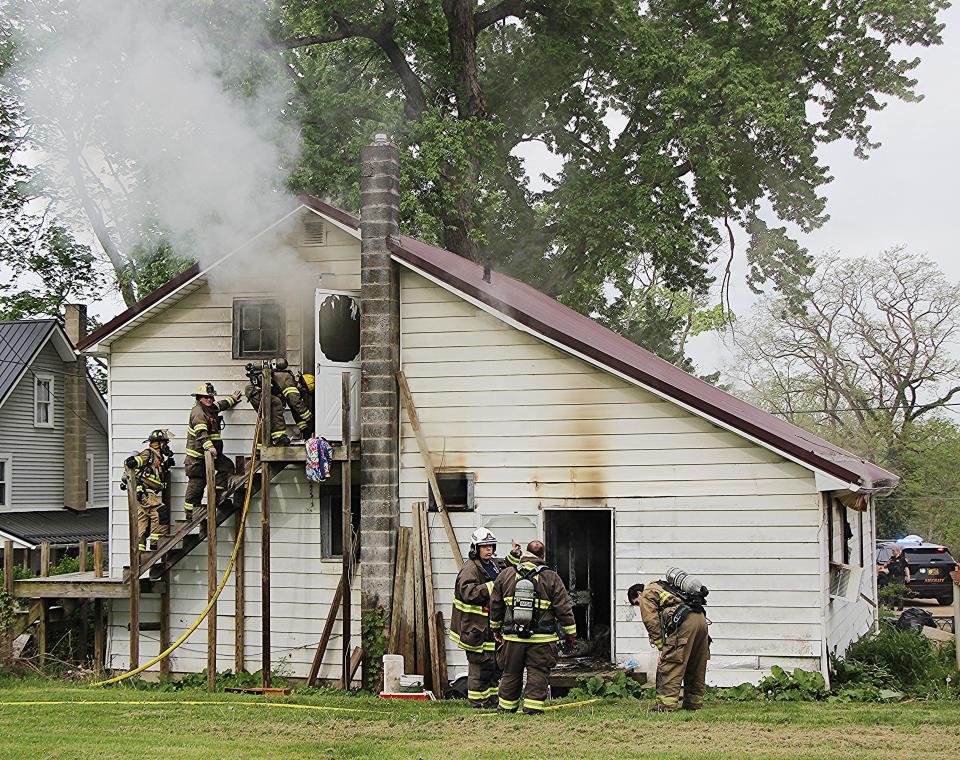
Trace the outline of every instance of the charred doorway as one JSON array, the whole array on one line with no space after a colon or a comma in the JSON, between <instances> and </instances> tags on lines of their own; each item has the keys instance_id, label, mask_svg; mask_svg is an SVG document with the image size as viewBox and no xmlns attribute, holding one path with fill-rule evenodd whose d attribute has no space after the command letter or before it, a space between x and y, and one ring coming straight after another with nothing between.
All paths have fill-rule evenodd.
<instances>
[{"instance_id":1,"label":"charred doorway","mask_svg":"<svg viewBox=\"0 0 960 760\"><path fill-rule=\"evenodd\" d=\"M612 555L611 542L612 538L611 511L604 509L545 509L544 514L544 530L548 564L558 572L570 593L576 618L578 643L575 654L609 659L611 655Z\"/></svg>"}]
</instances>

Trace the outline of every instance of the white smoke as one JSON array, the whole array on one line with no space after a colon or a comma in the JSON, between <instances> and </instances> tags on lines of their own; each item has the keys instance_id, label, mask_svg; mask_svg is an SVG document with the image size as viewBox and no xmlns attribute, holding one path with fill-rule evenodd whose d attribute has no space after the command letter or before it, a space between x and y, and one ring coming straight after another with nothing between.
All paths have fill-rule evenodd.
<instances>
[{"instance_id":1,"label":"white smoke","mask_svg":"<svg viewBox=\"0 0 960 760\"><path fill-rule=\"evenodd\" d=\"M294 201L281 189L297 150L297 130L282 118L290 96L279 56L270 52L262 11L266 4L249 0L214 3L195 0L16 0L13 7L20 17L21 55L16 74L28 118L35 125L34 142L51 186L59 189L60 202L82 220L90 217L77 190L78 179L103 212L106 224L125 255L137 244L153 244L162 233L180 254L211 262L291 210ZM258 80L237 87L243 75L255 67Z\"/></svg>"}]
</instances>

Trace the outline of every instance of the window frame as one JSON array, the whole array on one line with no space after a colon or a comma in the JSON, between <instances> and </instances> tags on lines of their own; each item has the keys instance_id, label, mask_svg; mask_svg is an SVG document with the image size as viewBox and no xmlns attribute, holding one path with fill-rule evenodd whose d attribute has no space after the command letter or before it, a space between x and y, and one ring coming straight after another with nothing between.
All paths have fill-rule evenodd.
<instances>
[{"instance_id":1,"label":"window frame","mask_svg":"<svg viewBox=\"0 0 960 760\"><path fill-rule=\"evenodd\" d=\"M89 452L86 456L85 497L86 495L85 507L92 508L94 504L94 484L95 462L95 455Z\"/></svg>"},{"instance_id":2,"label":"window frame","mask_svg":"<svg viewBox=\"0 0 960 760\"><path fill-rule=\"evenodd\" d=\"M286 356L286 311L283 301L278 298L234 298L232 304L232 359L267 359ZM244 350L242 344L242 325L244 308L253 306L263 307L268 306L275 307L279 313L279 330L277 347L275 351L260 351Z\"/></svg>"},{"instance_id":3,"label":"window frame","mask_svg":"<svg viewBox=\"0 0 960 760\"><path fill-rule=\"evenodd\" d=\"M452 470L435 472L435 474L443 496L444 483L461 479L465 481L466 499L466 504L445 504L445 509L450 512L476 512L475 489L476 475L474 471ZM438 509L432 489L428 484L428 511L437 513Z\"/></svg>"},{"instance_id":4,"label":"window frame","mask_svg":"<svg viewBox=\"0 0 960 760\"><path fill-rule=\"evenodd\" d=\"M0 453L0 463L3 463L3 476L0 480L4 485L2 493L0 496L0 510L7 510L12 508L13 486L13 463L14 457L13 453Z\"/></svg>"},{"instance_id":5,"label":"window frame","mask_svg":"<svg viewBox=\"0 0 960 760\"><path fill-rule=\"evenodd\" d=\"M333 553L334 534L333 527L333 507L336 502L337 514L342 514L342 490L340 485L332 485L328 488L321 487L320 498L320 554L321 560L330 561L342 561L342 546L341 553ZM351 493L352 503L352 516L355 529L354 534L355 539L359 542L359 488L353 488ZM342 536L338 530L337 538L342 541Z\"/></svg>"},{"instance_id":6,"label":"window frame","mask_svg":"<svg viewBox=\"0 0 960 760\"><path fill-rule=\"evenodd\" d=\"M35 428L55 428L55 410L54 406L55 396L55 380L53 374L41 373L34 373L33 420ZM49 390L49 398L45 401L40 401L38 397L38 392L41 381L47 383ZM44 422L39 421L38 413L41 404L49 404L48 416L48 420Z\"/></svg>"}]
</instances>

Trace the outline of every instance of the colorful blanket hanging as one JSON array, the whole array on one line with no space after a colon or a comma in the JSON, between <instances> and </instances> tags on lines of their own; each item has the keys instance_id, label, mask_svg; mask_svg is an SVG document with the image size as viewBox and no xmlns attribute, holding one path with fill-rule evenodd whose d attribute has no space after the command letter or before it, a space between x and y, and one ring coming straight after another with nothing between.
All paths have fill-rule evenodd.
<instances>
[{"instance_id":1,"label":"colorful blanket hanging","mask_svg":"<svg viewBox=\"0 0 960 760\"><path fill-rule=\"evenodd\" d=\"M330 444L322 437L314 437L305 441L306 455L305 471L307 479L314 482L323 482L330 476L333 458L333 450Z\"/></svg>"}]
</instances>

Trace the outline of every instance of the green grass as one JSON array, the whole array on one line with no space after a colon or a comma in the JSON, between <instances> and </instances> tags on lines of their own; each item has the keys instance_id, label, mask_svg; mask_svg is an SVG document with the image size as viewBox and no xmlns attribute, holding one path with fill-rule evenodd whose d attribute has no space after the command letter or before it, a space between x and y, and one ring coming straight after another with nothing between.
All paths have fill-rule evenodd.
<instances>
[{"instance_id":1,"label":"green grass","mask_svg":"<svg viewBox=\"0 0 960 760\"><path fill-rule=\"evenodd\" d=\"M955 756L960 733L960 701L854 705L709 702L702 712L661 715L647 712L650 703L632 700L595 704L534 717L497 715L472 711L460 701L435 704L378 700L374 698L317 692L275 699L198 691L168 693L146 692L120 687L101 689L65 686L61 682L0 679L0 758L178 758L337 758L566 757L737 758L903 758ZM359 712L288 710L248 705L264 701L348 708ZM95 703L82 705L27 705L12 702L59 701ZM186 701L214 701L226 704L187 706ZM132 701L132 705L113 705L109 701Z\"/></svg>"}]
</instances>

